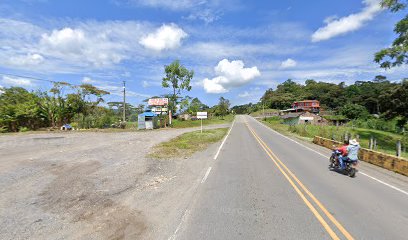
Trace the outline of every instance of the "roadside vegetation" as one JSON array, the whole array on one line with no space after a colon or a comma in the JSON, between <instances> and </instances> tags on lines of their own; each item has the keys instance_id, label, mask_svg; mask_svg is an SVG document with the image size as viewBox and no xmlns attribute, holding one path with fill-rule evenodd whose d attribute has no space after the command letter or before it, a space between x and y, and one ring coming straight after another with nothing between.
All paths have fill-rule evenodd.
<instances>
[{"instance_id":1,"label":"roadside vegetation","mask_svg":"<svg viewBox=\"0 0 408 240\"><path fill-rule=\"evenodd\" d=\"M259 110L255 111L249 114L254 117L259 117L265 115L263 114L267 115L279 113L279 110L275 109L271 109L267 108L263 109L262 108Z\"/></svg>"},{"instance_id":2,"label":"roadside vegetation","mask_svg":"<svg viewBox=\"0 0 408 240\"><path fill-rule=\"evenodd\" d=\"M265 119L264 123L273 129L283 134L299 137L305 140L311 141L315 135L330 139L333 139L340 142L344 140L344 136L347 134L354 138L359 138L360 145L365 148L369 148L369 142L371 137L375 138L377 142L377 146L376 151L378 151L394 155L396 151L396 142L400 140L403 146L408 146L408 135L400 134L395 133L372 129L361 128L348 126L329 126L307 125L286 125L281 123L281 120L278 116ZM402 157L407 158L408 160L408 153L406 148L403 148Z\"/></svg>"},{"instance_id":3,"label":"roadside vegetation","mask_svg":"<svg viewBox=\"0 0 408 240\"><path fill-rule=\"evenodd\" d=\"M225 124L230 123L233 121L234 117L235 116L231 114L223 117L212 117L208 119L203 119L203 127L204 125L221 124ZM182 121L184 120L174 119L172 123L172 127L177 128L183 128L196 127L200 127L201 125L201 120L188 120Z\"/></svg>"},{"instance_id":4,"label":"roadside vegetation","mask_svg":"<svg viewBox=\"0 0 408 240\"><path fill-rule=\"evenodd\" d=\"M203 132L197 131L185 133L167 142L161 143L153 147L152 151L149 155L150 158L165 159L184 158L192 155L196 152L201 151L205 149L211 144L216 142L222 139L226 134L229 128L221 128L217 129L203 130Z\"/></svg>"}]
</instances>

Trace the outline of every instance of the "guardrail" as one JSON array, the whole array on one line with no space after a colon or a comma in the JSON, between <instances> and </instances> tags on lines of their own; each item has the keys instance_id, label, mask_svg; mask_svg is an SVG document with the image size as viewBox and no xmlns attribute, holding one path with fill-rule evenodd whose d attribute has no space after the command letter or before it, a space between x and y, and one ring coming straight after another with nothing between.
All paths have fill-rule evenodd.
<instances>
[{"instance_id":1,"label":"guardrail","mask_svg":"<svg viewBox=\"0 0 408 240\"><path fill-rule=\"evenodd\" d=\"M375 165L395 172L403 175L408 176L408 160L403 158L371 150L363 148L361 148L359 152L359 159L361 160ZM333 148L333 145L341 145L341 143L333 140L317 136L315 136L312 143L331 149Z\"/></svg>"}]
</instances>

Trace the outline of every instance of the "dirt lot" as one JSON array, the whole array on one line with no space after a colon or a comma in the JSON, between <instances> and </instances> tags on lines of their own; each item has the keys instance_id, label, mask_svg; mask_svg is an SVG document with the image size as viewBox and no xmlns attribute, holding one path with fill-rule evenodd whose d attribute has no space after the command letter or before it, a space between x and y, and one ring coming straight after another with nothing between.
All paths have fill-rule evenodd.
<instances>
[{"instance_id":1,"label":"dirt lot","mask_svg":"<svg viewBox=\"0 0 408 240\"><path fill-rule=\"evenodd\" d=\"M115 133L81 132L4 135L0 137L0 239L166 239L174 230L182 213L203 175L207 166L215 151L216 145L211 146L206 152L198 153L188 159L158 160L144 158L150 148L159 142L168 140L176 136L195 129L171 129L145 132L123 132ZM226 127L226 125L209 127Z\"/></svg>"}]
</instances>

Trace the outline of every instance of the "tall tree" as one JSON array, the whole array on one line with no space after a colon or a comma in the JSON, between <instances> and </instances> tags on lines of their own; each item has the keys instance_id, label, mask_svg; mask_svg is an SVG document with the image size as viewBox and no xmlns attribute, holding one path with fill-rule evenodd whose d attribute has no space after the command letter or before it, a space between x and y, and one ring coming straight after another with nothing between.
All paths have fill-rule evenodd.
<instances>
[{"instance_id":1,"label":"tall tree","mask_svg":"<svg viewBox=\"0 0 408 240\"><path fill-rule=\"evenodd\" d=\"M187 68L180 64L179 60L175 60L169 65L165 65L165 76L162 80L162 86L165 88L172 88L172 93L170 99L171 100L170 109L175 112L177 104L178 98L181 94L183 90L191 91L191 87L190 82L194 75L194 70L189 71Z\"/></svg>"},{"instance_id":2,"label":"tall tree","mask_svg":"<svg viewBox=\"0 0 408 240\"><path fill-rule=\"evenodd\" d=\"M0 127L4 127L9 131L18 131L20 127L25 127L33 129L40 127L45 123L41 118L39 112L38 104L37 104L39 100L36 94L29 92L23 88L19 87L12 87L10 88L4 88L3 92L0 96Z\"/></svg>"},{"instance_id":3,"label":"tall tree","mask_svg":"<svg viewBox=\"0 0 408 240\"><path fill-rule=\"evenodd\" d=\"M396 85L391 89L386 92L380 96L380 101L384 102L386 110L385 115L388 118L393 118L399 116L403 118L401 124L401 125L405 124L408 120L408 79L404 79L400 84Z\"/></svg>"},{"instance_id":4,"label":"tall tree","mask_svg":"<svg viewBox=\"0 0 408 240\"><path fill-rule=\"evenodd\" d=\"M379 63L382 68L389 68L402 65L403 64L408 64L408 14L395 25L394 31L397 35L397 38L395 39L390 47L383 49L376 53L374 59L375 62ZM406 8L408 1L392 0L383 0L381 3L382 7L390 9L393 12L397 12L402 10Z\"/></svg>"},{"instance_id":5,"label":"tall tree","mask_svg":"<svg viewBox=\"0 0 408 240\"><path fill-rule=\"evenodd\" d=\"M224 98L225 97L221 97L220 96L218 105L216 107L215 115L223 117L228 114L230 105L230 101L229 100Z\"/></svg>"}]
</instances>

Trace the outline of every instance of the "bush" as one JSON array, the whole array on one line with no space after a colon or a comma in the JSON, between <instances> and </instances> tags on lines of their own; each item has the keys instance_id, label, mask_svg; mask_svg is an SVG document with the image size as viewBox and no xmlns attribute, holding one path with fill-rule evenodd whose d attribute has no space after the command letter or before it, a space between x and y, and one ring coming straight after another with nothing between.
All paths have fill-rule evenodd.
<instances>
[{"instance_id":1,"label":"bush","mask_svg":"<svg viewBox=\"0 0 408 240\"><path fill-rule=\"evenodd\" d=\"M380 118L369 117L371 118L365 119L358 119L348 123L346 125L350 127L354 125L354 127L378 130L389 132L393 132L397 133L401 132L401 128L398 127L398 119L387 120Z\"/></svg>"},{"instance_id":2,"label":"bush","mask_svg":"<svg viewBox=\"0 0 408 240\"><path fill-rule=\"evenodd\" d=\"M0 126L0 133L4 133L8 132L8 128L4 126Z\"/></svg>"},{"instance_id":3,"label":"bush","mask_svg":"<svg viewBox=\"0 0 408 240\"><path fill-rule=\"evenodd\" d=\"M81 113L76 115L73 119L75 123L76 121L77 127L82 128L88 129L89 128L109 128L112 124L116 122L116 118L111 110L106 109L102 108L97 108L92 114L85 116Z\"/></svg>"},{"instance_id":4,"label":"bush","mask_svg":"<svg viewBox=\"0 0 408 240\"><path fill-rule=\"evenodd\" d=\"M26 132L30 130L29 128L25 127L20 127L19 130L19 132Z\"/></svg>"}]
</instances>

